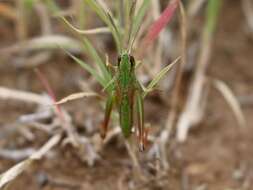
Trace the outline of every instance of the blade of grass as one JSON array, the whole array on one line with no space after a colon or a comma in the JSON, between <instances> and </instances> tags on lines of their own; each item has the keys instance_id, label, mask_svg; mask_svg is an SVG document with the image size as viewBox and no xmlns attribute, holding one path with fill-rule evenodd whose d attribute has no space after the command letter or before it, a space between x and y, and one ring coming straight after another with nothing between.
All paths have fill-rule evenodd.
<instances>
[{"instance_id":1,"label":"blade of grass","mask_svg":"<svg viewBox=\"0 0 253 190\"><path fill-rule=\"evenodd\" d=\"M4 188L5 187L11 182L14 180L21 174L25 171L36 161L42 159L43 156L48 152L55 146L59 143L61 139L61 135L58 134L54 136L39 149L38 151L33 154L27 159L17 164L2 174L0 176L0 189Z\"/></svg>"},{"instance_id":2,"label":"blade of grass","mask_svg":"<svg viewBox=\"0 0 253 190\"><path fill-rule=\"evenodd\" d=\"M129 53L131 50L130 48L129 50L130 44L131 36L134 20L135 11L136 5L136 0L127 0L129 1L125 1L125 19L124 37L124 48L127 48Z\"/></svg>"},{"instance_id":3,"label":"blade of grass","mask_svg":"<svg viewBox=\"0 0 253 190\"><path fill-rule=\"evenodd\" d=\"M103 77L105 82L108 83L112 78L112 77L108 70L106 66L99 55L98 54L96 50L92 45L87 38L83 38L83 40L85 48L92 57L102 73Z\"/></svg>"},{"instance_id":4,"label":"blade of grass","mask_svg":"<svg viewBox=\"0 0 253 190\"><path fill-rule=\"evenodd\" d=\"M222 81L217 79L213 79L211 84L219 91L227 102L230 107L232 110L237 120L240 127L245 127L246 125L246 121L241 108L240 104L237 100L235 96L232 91L227 84Z\"/></svg>"},{"instance_id":5,"label":"blade of grass","mask_svg":"<svg viewBox=\"0 0 253 190\"><path fill-rule=\"evenodd\" d=\"M106 82L97 72L97 71L88 64L86 63L82 60L73 55L69 52L64 49L63 49L72 59L87 71L100 83L100 85L104 87L104 85L105 87L107 83Z\"/></svg>"},{"instance_id":6,"label":"blade of grass","mask_svg":"<svg viewBox=\"0 0 253 190\"><path fill-rule=\"evenodd\" d=\"M107 27L103 27L91 29L83 30L79 29L75 27L71 24L70 23L64 16L60 16L60 17L66 25L72 29L74 31L79 34L85 34L83 35L93 34L106 33L110 32L110 29Z\"/></svg>"},{"instance_id":7,"label":"blade of grass","mask_svg":"<svg viewBox=\"0 0 253 190\"><path fill-rule=\"evenodd\" d=\"M84 0L97 14L105 24L109 27L111 31L117 46L118 51L121 52L122 48L121 36L119 32L117 32L117 27L114 26L111 21L107 14L104 10L96 1L92 0Z\"/></svg>"},{"instance_id":8,"label":"blade of grass","mask_svg":"<svg viewBox=\"0 0 253 190\"><path fill-rule=\"evenodd\" d=\"M209 0L208 7L207 6L207 11L206 15L208 19L206 25L204 29L204 34L205 36L209 36L212 35L215 30L217 23L217 19L219 15L220 8L222 3L222 0Z\"/></svg>"},{"instance_id":9,"label":"blade of grass","mask_svg":"<svg viewBox=\"0 0 253 190\"><path fill-rule=\"evenodd\" d=\"M96 93L92 92L81 92L77 93L71 94L66 97L65 97L58 101L54 103L54 105L58 105L63 104L74 100L90 97L98 97L100 96Z\"/></svg>"},{"instance_id":10,"label":"blade of grass","mask_svg":"<svg viewBox=\"0 0 253 190\"><path fill-rule=\"evenodd\" d=\"M139 10L138 11L137 15L135 16L134 21L132 33L133 38L135 38L135 37L137 34L139 30L142 23L144 17L150 4L150 0L144 0Z\"/></svg>"},{"instance_id":11,"label":"blade of grass","mask_svg":"<svg viewBox=\"0 0 253 190\"><path fill-rule=\"evenodd\" d=\"M106 63L105 65L98 53L94 47L87 38L83 37L82 39L83 43L82 44L84 48L84 49L93 59L96 65L100 71L102 75L102 76L96 78L100 78L105 81L105 83L108 83L111 79L112 77L110 73L107 68ZM75 56L75 60L80 64L81 62L83 62L81 65L93 75L95 76L99 74L87 64L79 59L78 62L76 57ZM66 25L76 32L79 33L76 28L71 25L64 17L60 17ZM74 57L74 56L67 52L73 59ZM98 80L101 81L100 79Z\"/></svg>"},{"instance_id":12,"label":"blade of grass","mask_svg":"<svg viewBox=\"0 0 253 190\"><path fill-rule=\"evenodd\" d=\"M152 90L157 84L165 75L180 59L182 57L179 57L170 64L161 70L154 78L149 84L146 89L147 90L143 93L143 97L145 97L148 93L148 92L152 91Z\"/></svg>"}]
</instances>

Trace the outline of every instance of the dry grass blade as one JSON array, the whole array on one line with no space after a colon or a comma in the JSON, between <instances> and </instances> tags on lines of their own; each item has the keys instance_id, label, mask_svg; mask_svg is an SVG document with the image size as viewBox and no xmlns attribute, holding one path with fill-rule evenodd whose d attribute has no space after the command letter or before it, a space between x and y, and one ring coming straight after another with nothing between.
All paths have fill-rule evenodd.
<instances>
[{"instance_id":1,"label":"dry grass blade","mask_svg":"<svg viewBox=\"0 0 253 190\"><path fill-rule=\"evenodd\" d=\"M232 91L227 84L222 81L215 79L211 81L214 87L223 95L224 99L225 99L232 110L233 111L236 118L240 127L245 127L246 125L246 121L241 108L240 104L237 100Z\"/></svg>"},{"instance_id":2,"label":"dry grass blade","mask_svg":"<svg viewBox=\"0 0 253 190\"><path fill-rule=\"evenodd\" d=\"M6 53L15 53L21 51L29 51L48 50L57 49L60 47L59 46L72 52L81 52L82 46L81 48L81 43L78 41L69 37L61 35L48 35L44 36L38 37L25 41L27 42L18 43L9 47L1 48L0 50L0 54L3 55Z\"/></svg>"},{"instance_id":3,"label":"dry grass blade","mask_svg":"<svg viewBox=\"0 0 253 190\"><path fill-rule=\"evenodd\" d=\"M194 17L198 12L201 8L205 2L207 0L193 0L190 2L190 6L189 4L187 12L190 17Z\"/></svg>"},{"instance_id":4,"label":"dry grass blade","mask_svg":"<svg viewBox=\"0 0 253 190\"><path fill-rule=\"evenodd\" d=\"M250 0L243 0L242 3L242 5L246 19L248 23L250 29L253 33L253 2Z\"/></svg>"},{"instance_id":5,"label":"dry grass blade","mask_svg":"<svg viewBox=\"0 0 253 190\"><path fill-rule=\"evenodd\" d=\"M83 30L79 29L75 27L71 24L68 21L65 17L61 17L61 18L67 26L68 26L73 30L79 34L85 34L83 35L92 34L106 33L110 33L110 29L107 27L103 27L91 29Z\"/></svg>"},{"instance_id":6,"label":"dry grass blade","mask_svg":"<svg viewBox=\"0 0 253 190\"><path fill-rule=\"evenodd\" d=\"M85 0L86 4L90 6L96 13L107 26L109 27L110 31L111 31L116 43L118 51L121 51L122 46L121 41L121 35L120 37L118 30L117 32L117 27L113 26L113 22L110 20L114 20L108 15L112 15L109 10L110 9L105 8L106 7L101 6L101 1L98 3L97 1L89 0ZM110 12L107 12L108 10ZM107 11L105 10L107 9Z\"/></svg>"},{"instance_id":7,"label":"dry grass blade","mask_svg":"<svg viewBox=\"0 0 253 190\"><path fill-rule=\"evenodd\" d=\"M68 96L64 98L59 101L55 102L54 105L58 105L66 103L70 101L71 101L83 98L90 97L98 97L100 96L96 93L92 92L81 92L79 93L75 93Z\"/></svg>"},{"instance_id":8,"label":"dry grass blade","mask_svg":"<svg viewBox=\"0 0 253 190\"><path fill-rule=\"evenodd\" d=\"M29 92L17 90L11 89L5 87L1 87L0 85L0 99L12 99L26 102L31 103L33 103L41 105L46 105L50 102L48 98L44 96L37 94Z\"/></svg>"},{"instance_id":9,"label":"dry grass blade","mask_svg":"<svg viewBox=\"0 0 253 190\"><path fill-rule=\"evenodd\" d=\"M33 162L40 159L51 149L57 144L58 144L61 138L61 134L60 136L59 134L54 136L40 149L29 157L29 158L19 163L0 175L0 189L12 181L17 177L23 172L29 168Z\"/></svg>"}]
</instances>

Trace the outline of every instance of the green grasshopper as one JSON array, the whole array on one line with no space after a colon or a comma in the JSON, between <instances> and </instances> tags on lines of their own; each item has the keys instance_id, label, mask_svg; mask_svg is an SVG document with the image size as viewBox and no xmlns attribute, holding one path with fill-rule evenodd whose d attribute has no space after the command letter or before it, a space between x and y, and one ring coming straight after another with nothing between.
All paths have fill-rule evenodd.
<instances>
[{"instance_id":1,"label":"green grasshopper","mask_svg":"<svg viewBox=\"0 0 253 190\"><path fill-rule=\"evenodd\" d=\"M113 90L107 99L106 104L104 120L101 129L101 137L105 138L112 109L114 104L116 104L119 114L120 127L121 127L124 136L127 138L131 135L132 127L133 127L134 109L135 108L137 112L138 126L136 130L139 138L140 146L140 150L144 150L146 139L146 134L144 130L144 111L143 100L142 93L143 95L143 90L139 82L136 77L135 70L135 58L128 53L124 52L119 56L117 70L113 79L113 83L114 88Z\"/></svg>"},{"instance_id":2,"label":"green grasshopper","mask_svg":"<svg viewBox=\"0 0 253 190\"><path fill-rule=\"evenodd\" d=\"M117 107L119 115L120 127L125 138L129 138L132 132L133 126L137 126L134 130L138 138L140 150L144 150L147 139L147 129L144 128L144 108L143 99L179 59L177 59L171 64L162 69L146 88L141 85L137 78L135 73L136 65L134 57L130 53L140 27L141 21L145 14L143 14L147 8L150 0L144 0L140 10L135 17L135 11L136 0L126 1L118 1L120 2L124 2L124 6L127 14L125 19L120 19L126 22L122 24L126 27L121 29L120 25L115 23L113 17L108 13L94 0L84 0L97 14L106 24L114 37L119 54L118 63L114 74L111 70L109 66L107 67L103 64L96 51L88 41L87 39L84 40L84 44L87 50L96 61L96 63L102 72L103 76L102 76L93 68L81 60L68 53L76 62L93 75L100 84L106 89L108 96L105 107L105 112L104 119L101 125L101 137L105 139L107 132L109 123L113 107ZM167 23L169 19L165 22L163 14L158 21L160 28L162 23ZM63 18L63 21L74 30L79 33L80 30L76 29ZM134 125L134 114L136 114L137 120L137 125ZM159 32L155 32L156 37ZM123 46L124 44L126 48L124 50Z\"/></svg>"}]
</instances>

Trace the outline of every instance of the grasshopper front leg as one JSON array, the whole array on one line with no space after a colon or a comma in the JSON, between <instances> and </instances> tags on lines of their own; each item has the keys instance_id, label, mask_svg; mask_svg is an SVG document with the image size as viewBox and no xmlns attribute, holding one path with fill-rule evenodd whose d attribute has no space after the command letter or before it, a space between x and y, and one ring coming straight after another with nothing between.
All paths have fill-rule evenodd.
<instances>
[{"instance_id":1,"label":"grasshopper front leg","mask_svg":"<svg viewBox=\"0 0 253 190\"><path fill-rule=\"evenodd\" d=\"M107 133L108 127L109 122L112 110L115 100L115 94L113 93L111 93L108 98L107 98L105 111L104 120L101 126L100 136L104 139L105 138Z\"/></svg>"}]
</instances>

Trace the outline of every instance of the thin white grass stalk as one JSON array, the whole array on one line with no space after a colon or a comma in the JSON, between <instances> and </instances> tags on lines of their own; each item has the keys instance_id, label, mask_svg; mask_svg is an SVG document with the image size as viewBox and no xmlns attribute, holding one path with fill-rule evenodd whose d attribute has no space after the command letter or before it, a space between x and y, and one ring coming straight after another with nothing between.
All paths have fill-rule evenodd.
<instances>
[{"instance_id":1,"label":"thin white grass stalk","mask_svg":"<svg viewBox=\"0 0 253 190\"><path fill-rule=\"evenodd\" d=\"M110 9L107 5L104 0L97 0L97 1L104 10L111 15L113 15Z\"/></svg>"},{"instance_id":2,"label":"thin white grass stalk","mask_svg":"<svg viewBox=\"0 0 253 190\"><path fill-rule=\"evenodd\" d=\"M153 60L154 65L152 71L152 75L155 76L155 74L161 70L162 66L162 53L163 53L162 49L164 38L164 32L161 32L161 33L158 38L158 43L156 49L154 53ZM154 20L155 20L160 17L161 11L160 2L156 0L152 0L153 14Z\"/></svg>"},{"instance_id":3,"label":"thin white grass stalk","mask_svg":"<svg viewBox=\"0 0 253 190\"><path fill-rule=\"evenodd\" d=\"M202 96L204 86L206 77L205 74L208 63L210 56L210 42L205 42L207 41L203 40L201 51L194 78L190 86L190 90L185 107L182 113L179 118L179 120L177 126L177 137L178 141L182 142L186 140L189 128L194 125L198 123L202 119L201 116L204 115L198 111L200 111L200 107Z\"/></svg>"},{"instance_id":4,"label":"thin white grass stalk","mask_svg":"<svg viewBox=\"0 0 253 190\"><path fill-rule=\"evenodd\" d=\"M137 155L136 146L134 142L133 144L133 140L131 137L129 140L125 140L125 144L130 157L133 163L133 170L134 176L138 179L143 179L143 177L141 167L138 160Z\"/></svg>"},{"instance_id":5,"label":"thin white grass stalk","mask_svg":"<svg viewBox=\"0 0 253 190\"><path fill-rule=\"evenodd\" d=\"M253 32L253 4L252 0L242 0L242 6L244 14L246 18L246 20L251 31Z\"/></svg>"},{"instance_id":6,"label":"thin white grass stalk","mask_svg":"<svg viewBox=\"0 0 253 190\"><path fill-rule=\"evenodd\" d=\"M20 101L23 101L29 103L33 103L41 105L48 105L51 101L45 96L44 96L37 94L29 92L17 90L11 89L5 87L1 87L0 85L0 98L3 99L12 99Z\"/></svg>"},{"instance_id":7,"label":"thin white grass stalk","mask_svg":"<svg viewBox=\"0 0 253 190\"><path fill-rule=\"evenodd\" d=\"M76 32L78 32L80 34L89 35L94 34L98 34L111 33L110 29L107 27L99 27L101 28L96 28L92 29L82 30L75 28Z\"/></svg>"},{"instance_id":8,"label":"thin white grass stalk","mask_svg":"<svg viewBox=\"0 0 253 190\"><path fill-rule=\"evenodd\" d=\"M56 145L60 142L61 137L62 136L58 134L54 136L44 145L36 152L32 154L29 158L19 163L0 175L0 189L4 188L5 186L14 180L22 173L28 169L34 162L34 161L39 160L47 153Z\"/></svg>"},{"instance_id":9,"label":"thin white grass stalk","mask_svg":"<svg viewBox=\"0 0 253 190\"><path fill-rule=\"evenodd\" d=\"M46 4L40 3L42 2L38 2L34 4L37 11L38 17L39 15L41 29L42 31L42 35L48 35L52 33L52 27L50 19L49 12L45 5Z\"/></svg>"},{"instance_id":10,"label":"thin white grass stalk","mask_svg":"<svg viewBox=\"0 0 253 190\"><path fill-rule=\"evenodd\" d=\"M19 161L20 161L28 157L34 153L36 151L32 148L18 149L2 149L1 147L0 152L0 157L3 158L10 160Z\"/></svg>"},{"instance_id":11,"label":"thin white grass stalk","mask_svg":"<svg viewBox=\"0 0 253 190\"><path fill-rule=\"evenodd\" d=\"M80 42L72 38L66 36L60 35L46 35L48 36L43 36L34 38L22 43L19 43L12 46L1 49L0 50L0 54L11 53L15 53L22 50L23 51L29 51L42 50L59 49L59 47L61 47L65 49L70 51L81 52L82 48L82 46Z\"/></svg>"},{"instance_id":12,"label":"thin white grass stalk","mask_svg":"<svg viewBox=\"0 0 253 190\"><path fill-rule=\"evenodd\" d=\"M240 104L236 98L232 91L227 84L222 81L215 79L214 78L211 82L215 88L219 91L227 102L231 109L232 109L235 116L238 122L238 125L241 127L245 127L246 125L246 121L240 105Z\"/></svg>"},{"instance_id":13,"label":"thin white grass stalk","mask_svg":"<svg viewBox=\"0 0 253 190\"><path fill-rule=\"evenodd\" d=\"M16 28L17 36L19 41L24 41L27 37L27 27L26 12L24 4L24 1L18 1L20 0L16 1L17 11L17 16L18 14L17 19Z\"/></svg>"},{"instance_id":14,"label":"thin white grass stalk","mask_svg":"<svg viewBox=\"0 0 253 190\"><path fill-rule=\"evenodd\" d=\"M188 6L187 15L189 15L190 17L194 17L198 12L204 4L206 0L195 0L188 2L191 4Z\"/></svg>"}]
</instances>

